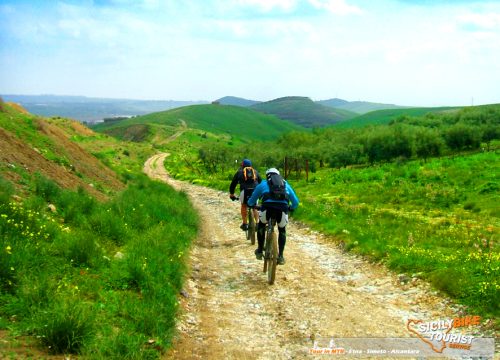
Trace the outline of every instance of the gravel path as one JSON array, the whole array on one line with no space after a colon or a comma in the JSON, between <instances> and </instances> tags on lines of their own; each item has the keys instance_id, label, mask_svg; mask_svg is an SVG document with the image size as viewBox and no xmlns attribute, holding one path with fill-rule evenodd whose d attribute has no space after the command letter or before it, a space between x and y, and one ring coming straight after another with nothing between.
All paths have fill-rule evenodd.
<instances>
[{"instance_id":1,"label":"gravel path","mask_svg":"<svg viewBox=\"0 0 500 360\"><path fill-rule=\"evenodd\" d=\"M262 261L255 260L254 247L244 238L244 234L240 229L239 204L230 201L227 193L170 179L163 166L163 159L169 154L158 154L147 160L144 170L149 176L167 182L179 190L187 192L192 202L201 215L203 225L199 236L192 246L190 260L190 270L181 299L182 309L173 348L166 358L179 359L298 359L307 358L314 339L329 337L410 337L406 325L408 319L435 319L458 316L451 304L431 291L425 283L416 278L403 278L353 255L345 253L329 238L293 221L287 227L286 265L278 267L276 281L272 287L267 284L267 276L262 271Z\"/></svg>"}]
</instances>

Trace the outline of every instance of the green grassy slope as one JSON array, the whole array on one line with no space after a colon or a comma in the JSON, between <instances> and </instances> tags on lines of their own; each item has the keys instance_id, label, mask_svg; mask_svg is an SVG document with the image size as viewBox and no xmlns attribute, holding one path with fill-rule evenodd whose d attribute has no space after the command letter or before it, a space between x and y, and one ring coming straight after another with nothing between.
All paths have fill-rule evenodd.
<instances>
[{"instance_id":1,"label":"green grassy slope","mask_svg":"<svg viewBox=\"0 0 500 360\"><path fill-rule=\"evenodd\" d=\"M441 113L449 111L455 111L460 109L460 107L433 107L429 108L416 108L394 109L379 110L370 112L350 119L334 125L335 127L342 128L356 128L368 125L373 125L386 124L395 119L401 116L422 116L429 113Z\"/></svg>"},{"instance_id":2,"label":"green grassy slope","mask_svg":"<svg viewBox=\"0 0 500 360\"><path fill-rule=\"evenodd\" d=\"M283 119L288 120L305 127L325 126L334 124L356 116L356 114L346 110L336 109L318 104L306 97L285 97L270 101L253 105L249 108L269 114L273 114Z\"/></svg>"},{"instance_id":3,"label":"green grassy slope","mask_svg":"<svg viewBox=\"0 0 500 360\"><path fill-rule=\"evenodd\" d=\"M271 140L276 138L281 134L290 131L304 129L299 126L283 120L271 115L262 114L256 111L241 107L236 106L214 105L195 105L147 115L108 124L104 123L94 126L93 130L106 132L112 129L122 128L140 124L160 124L168 126L179 127L183 120L187 127L206 131L212 133L229 135L233 137L251 140Z\"/></svg>"},{"instance_id":4,"label":"green grassy slope","mask_svg":"<svg viewBox=\"0 0 500 360\"><path fill-rule=\"evenodd\" d=\"M353 168L321 171L315 174L310 182L291 182L302 201L302 209L295 214L303 221L313 223L318 230L335 235L347 248L376 260L381 260L394 270L425 279L444 292L483 315L497 317L500 313L498 299L500 295L500 248L498 244L500 214L498 208L499 171L500 163L498 155L493 152L486 152L471 155L437 159L428 162L414 161L402 165L394 163L357 169Z\"/></svg>"},{"instance_id":5,"label":"green grassy slope","mask_svg":"<svg viewBox=\"0 0 500 360\"><path fill-rule=\"evenodd\" d=\"M406 107L390 104L382 104L360 101L353 101L348 104L339 106L336 108L346 110L361 114L364 114L370 112L379 110L396 109L403 109L408 107Z\"/></svg>"},{"instance_id":6,"label":"green grassy slope","mask_svg":"<svg viewBox=\"0 0 500 360\"><path fill-rule=\"evenodd\" d=\"M391 104L376 103L363 101L347 101L340 99L331 99L327 100L321 100L316 102L322 105L332 107L337 109L341 109L353 112L359 114L363 114L374 111L388 109L395 109L408 108L408 107Z\"/></svg>"},{"instance_id":7,"label":"green grassy slope","mask_svg":"<svg viewBox=\"0 0 500 360\"><path fill-rule=\"evenodd\" d=\"M120 142L106 135L94 133L77 122L66 119L48 119L34 116L18 106L3 103L0 98L0 330L2 334L0 358L16 359L28 354L30 358L71 357L72 353L86 359L158 359L170 345L175 331L175 318L178 308L177 296L182 288L188 249L198 230L198 217L185 194L142 175L144 159L154 151L149 144ZM109 167L119 171L128 185L126 189ZM155 339L154 346L145 346L149 339Z\"/></svg>"}]
</instances>

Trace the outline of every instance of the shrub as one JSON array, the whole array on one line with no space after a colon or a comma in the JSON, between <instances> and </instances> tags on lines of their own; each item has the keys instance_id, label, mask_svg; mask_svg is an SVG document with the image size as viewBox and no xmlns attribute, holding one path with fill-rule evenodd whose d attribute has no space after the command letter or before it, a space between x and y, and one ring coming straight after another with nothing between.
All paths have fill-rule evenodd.
<instances>
[{"instance_id":1,"label":"shrub","mask_svg":"<svg viewBox=\"0 0 500 360\"><path fill-rule=\"evenodd\" d=\"M57 184L53 181L44 177L44 176L38 173L35 175L34 188L34 193L47 201L54 201L57 197L60 194L61 190Z\"/></svg>"},{"instance_id":2,"label":"shrub","mask_svg":"<svg viewBox=\"0 0 500 360\"><path fill-rule=\"evenodd\" d=\"M80 352L82 345L92 337L95 331L94 319L91 310L83 304L74 300L66 301L60 300L55 302L51 303L51 307L45 310L41 310L35 315L36 321L35 333L40 337L43 344L47 346L52 353L70 353L75 354Z\"/></svg>"},{"instance_id":3,"label":"shrub","mask_svg":"<svg viewBox=\"0 0 500 360\"><path fill-rule=\"evenodd\" d=\"M96 243L96 235L86 231L83 232L67 233L61 235L59 241L60 251L71 264L75 266L81 266L94 267L102 260L102 252Z\"/></svg>"},{"instance_id":4,"label":"shrub","mask_svg":"<svg viewBox=\"0 0 500 360\"><path fill-rule=\"evenodd\" d=\"M4 179L0 176L0 204L8 202L13 194L14 194L14 188L12 184L8 181Z\"/></svg>"}]
</instances>

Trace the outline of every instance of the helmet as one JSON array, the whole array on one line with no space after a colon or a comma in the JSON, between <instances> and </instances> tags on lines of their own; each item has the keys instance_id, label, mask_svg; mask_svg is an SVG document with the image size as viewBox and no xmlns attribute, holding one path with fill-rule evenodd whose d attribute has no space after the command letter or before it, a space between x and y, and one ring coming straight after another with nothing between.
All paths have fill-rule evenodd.
<instances>
[{"instance_id":1,"label":"helmet","mask_svg":"<svg viewBox=\"0 0 500 360\"><path fill-rule=\"evenodd\" d=\"M280 174L279 170L278 170L275 168L268 168L270 169L266 170L266 176L270 174L278 174L278 175Z\"/></svg>"},{"instance_id":2,"label":"helmet","mask_svg":"<svg viewBox=\"0 0 500 360\"><path fill-rule=\"evenodd\" d=\"M248 159L244 159L242 162L242 166L245 167L252 166L252 164L250 160Z\"/></svg>"}]
</instances>

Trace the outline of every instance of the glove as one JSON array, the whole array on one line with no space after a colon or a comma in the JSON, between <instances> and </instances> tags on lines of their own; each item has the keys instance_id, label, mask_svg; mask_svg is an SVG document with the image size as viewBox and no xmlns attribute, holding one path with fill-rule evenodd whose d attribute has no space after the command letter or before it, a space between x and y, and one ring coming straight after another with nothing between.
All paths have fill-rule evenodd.
<instances>
[{"instance_id":1,"label":"glove","mask_svg":"<svg viewBox=\"0 0 500 360\"><path fill-rule=\"evenodd\" d=\"M233 194L231 194L230 197L231 200L234 201L238 198Z\"/></svg>"}]
</instances>

